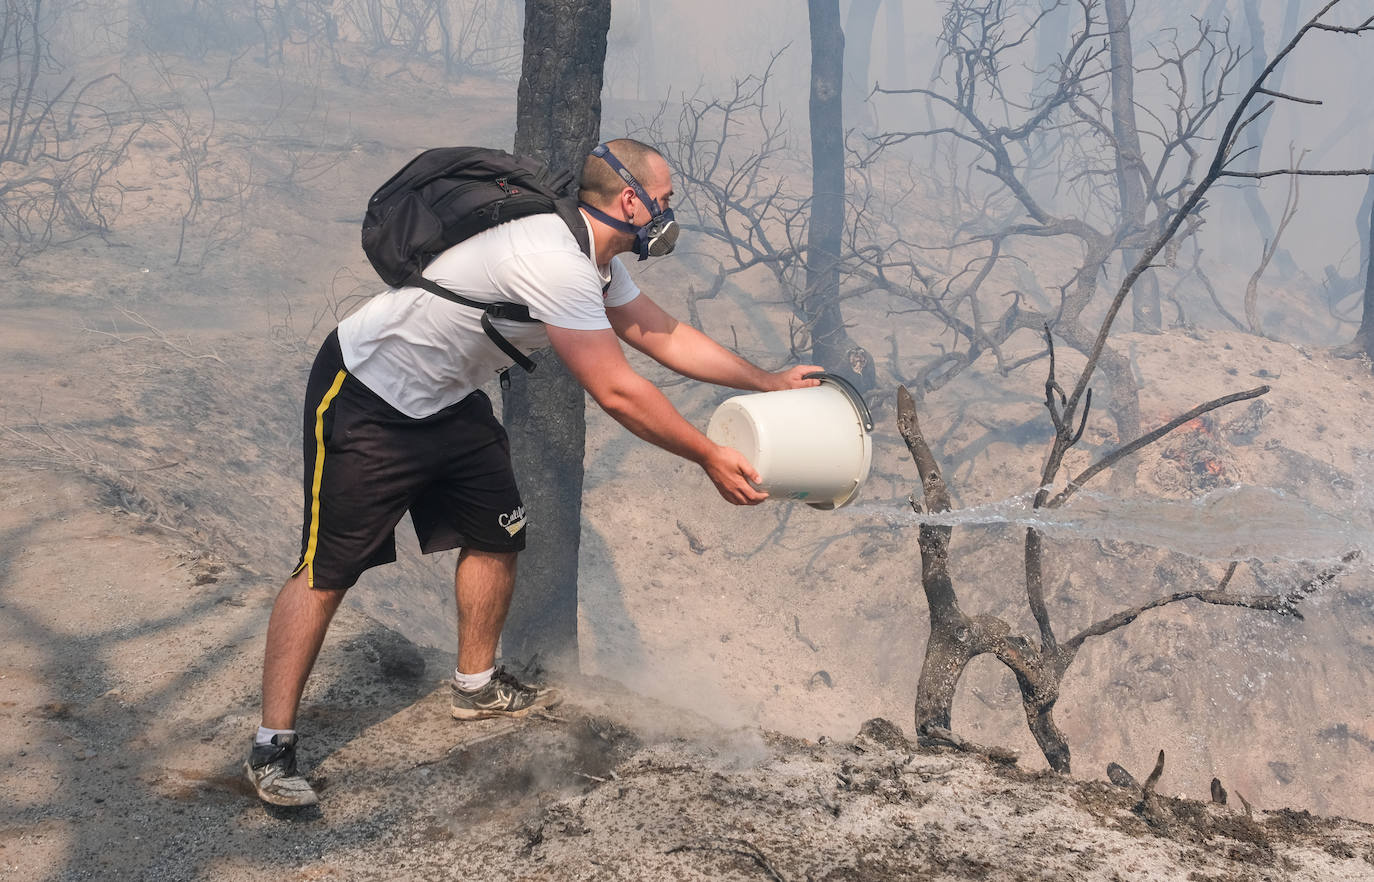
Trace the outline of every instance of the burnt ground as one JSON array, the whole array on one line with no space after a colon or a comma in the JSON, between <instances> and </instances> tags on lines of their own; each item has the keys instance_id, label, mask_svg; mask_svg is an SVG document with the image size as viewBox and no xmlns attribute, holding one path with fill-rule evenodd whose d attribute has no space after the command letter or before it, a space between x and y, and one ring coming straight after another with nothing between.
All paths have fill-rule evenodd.
<instances>
[{"instance_id":1,"label":"burnt ground","mask_svg":"<svg viewBox=\"0 0 1374 882\"><path fill-rule=\"evenodd\" d=\"M42 492L28 510L47 516L25 533L5 578L2 666L6 806L0 822L0 878L29 880L128 879L782 879L1374 880L1374 827L1290 810L1256 811L1164 797L1157 815L1143 811L1138 791L995 764L980 757L912 746L896 725L875 720L849 740L806 740L749 727L730 730L593 677L567 681L565 704L530 720L458 724L448 718L443 678L451 658L416 646L345 607L310 686L303 715L303 761L322 792L321 806L303 810L269 809L254 799L237 771L255 718L257 653L272 594L251 575L213 562L145 520L77 504L91 489L83 481L34 471L5 477L6 499ZM78 562L60 562L51 552L76 532L93 552ZM55 604L51 598L83 585L93 589L85 604Z\"/></svg>"}]
</instances>

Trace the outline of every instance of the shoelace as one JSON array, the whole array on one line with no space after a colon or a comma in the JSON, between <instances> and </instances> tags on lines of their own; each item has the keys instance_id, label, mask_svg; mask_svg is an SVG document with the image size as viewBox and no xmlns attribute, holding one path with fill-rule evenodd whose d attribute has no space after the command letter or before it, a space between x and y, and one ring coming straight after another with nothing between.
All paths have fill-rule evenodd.
<instances>
[{"instance_id":1,"label":"shoelace","mask_svg":"<svg viewBox=\"0 0 1374 882\"><path fill-rule=\"evenodd\" d=\"M524 692L532 692L537 691L533 687L527 686L519 682L515 676L507 672L504 666L500 666L492 675L492 680Z\"/></svg>"},{"instance_id":2,"label":"shoelace","mask_svg":"<svg viewBox=\"0 0 1374 882\"><path fill-rule=\"evenodd\" d=\"M274 741L271 745L275 750L264 760L254 764L254 768L263 768L285 758L284 770L287 775L294 775L296 766L294 751L295 741L283 744L278 744Z\"/></svg>"}]
</instances>

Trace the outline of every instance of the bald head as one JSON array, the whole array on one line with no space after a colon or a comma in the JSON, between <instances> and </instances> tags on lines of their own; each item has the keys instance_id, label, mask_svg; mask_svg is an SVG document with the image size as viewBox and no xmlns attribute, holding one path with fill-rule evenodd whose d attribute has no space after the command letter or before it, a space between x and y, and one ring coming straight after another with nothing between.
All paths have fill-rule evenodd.
<instances>
[{"instance_id":1,"label":"bald head","mask_svg":"<svg viewBox=\"0 0 1374 882\"><path fill-rule=\"evenodd\" d=\"M653 147L633 139L623 138L606 142L610 151L629 171L652 196L661 178L665 182L669 174L666 159ZM605 159L589 155L583 164L579 195L580 199L594 206L604 208L612 204L628 185Z\"/></svg>"}]
</instances>

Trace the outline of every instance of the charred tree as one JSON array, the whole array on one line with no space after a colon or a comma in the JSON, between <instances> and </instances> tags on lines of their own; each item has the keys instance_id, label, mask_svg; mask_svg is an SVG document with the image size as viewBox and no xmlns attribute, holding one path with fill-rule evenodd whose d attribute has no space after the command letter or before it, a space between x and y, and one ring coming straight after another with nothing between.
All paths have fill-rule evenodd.
<instances>
[{"instance_id":1,"label":"charred tree","mask_svg":"<svg viewBox=\"0 0 1374 882\"><path fill-rule=\"evenodd\" d=\"M1125 0L1104 0L1110 50L1111 116L1115 158L1115 170L1121 215L1126 228L1138 228L1143 222L1147 206L1143 175L1147 175L1136 118L1134 91L1135 65L1132 43L1130 13ZM1152 274L1148 274L1143 285L1132 293L1133 330L1157 334L1163 328L1159 291ZM1122 254L1127 267L1134 263L1137 253L1128 250Z\"/></svg>"},{"instance_id":2,"label":"charred tree","mask_svg":"<svg viewBox=\"0 0 1374 882\"><path fill-rule=\"evenodd\" d=\"M1374 360L1374 256L1374 198L1367 198L1368 207L1368 218L1363 237L1364 271L1365 275L1362 299L1362 313L1360 326L1351 345L1341 353L1359 355ZM1374 197L1374 179L1371 179L1369 196Z\"/></svg>"},{"instance_id":3,"label":"charred tree","mask_svg":"<svg viewBox=\"0 0 1374 882\"><path fill-rule=\"evenodd\" d=\"M72 10L41 0L9 1L0 17L0 105L9 111L0 121L0 256L15 263L56 243L109 232L122 207L126 190L117 182L117 169L129 158L130 148L147 122L138 97L120 76L111 72L79 83L76 76L64 73L69 60L54 55L53 39Z\"/></svg>"},{"instance_id":4,"label":"charred tree","mask_svg":"<svg viewBox=\"0 0 1374 882\"><path fill-rule=\"evenodd\" d=\"M1244 17L1249 35L1250 49L1248 56L1251 76L1257 77L1267 64L1268 59L1263 21L1258 0L1244 0ZM1272 217L1260 197L1258 186L1249 186L1242 189L1245 203L1261 234L1262 241L1266 243L1275 240L1278 234ZM1245 166L1251 170L1259 168L1261 148L1268 128L1269 118L1267 114L1259 119L1245 132L1242 150L1249 151L1245 158ZM1285 249L1278 249L1273 259L1282 277L1289 278L1298 270L1292 258ZM1283 33L1292 33L1298 25L1299 4L1291 3L1287 6L1283 24ZM1276 90L1281 87L1283 71L1276 69L1270 87Z\"/></svg>"},{"instance_id":5,"label":"charred tree","mask_svg":"<svg viewBox=\"0 0 1374 882\"><path fill-rule=\"evenodd\" d=\"M1008 622L994 616L972 616L961 611L948 567L951 527L922 522L918 539L922 561L922 586L929 609L931 632L917 690L914 719L919 737L928 742L950 743L952 701L961 676L971 658L990 653L1013 672L1019 686L1028 727L1052 769L1069 772L1071 751L1053 716L1063 677L1086 640L1121 629L1149 610L1188 600L1301 617L1297 607L1312 593L1330 584L1360 553L1348 552L1340 563L1316 575L1287 594L1245 596L1227 591L1238 565L1233 562L1217 586L1171 593L1096 621L1065 641L1055 631L1045 594L1045 537L1032 526L1024 536L1025 599L1038 633L1033 636L1016 634ZM1154 224L1138 258L1120 284L1087 350L1085 366L1070 390L1057 380L1053 341L1048 324L1044 329L1049 366L1045 383L1045 403L1055 432L1032 504L1035 509L1060 507L1087 483L1188 422L1212 410L1268 393L1264 386L1211 400L1109 451L1053 492L1069 451L1081 439L1092 400L1090 382L1106 349L1107 337L1134 284L1198 210L1211 186L1223 177L1257 178L1275 175L1345 175L1374 173L1369 169L1318 171L1294 168L1257 172L1230 168L1241 132L1277 100L1293 98L1266 87L1266 80L1307 34L1315 30L1357 36L1374 30L1374 16L1351 28L1322 20L1341 0L1329 0L1283 47L1242 95L1225 123L1215 151L1195 186L1178 192L1178 206ZM914 509L936 513L950 509L950 493L918 424L913 397L902 386L898 396L898 426L917 467L923 493L911 496ZM1268 100L1257 112L1251 106L1261 94Z\"/></svg>"},{"instance_id":6,"label":"charred tree","mask_svg":"<svg viewBox=\"0 0 1374 882\"><path fill-rule=\"evenodd\" d=\"M1064 677L1086 640L1116 631L1153 609L1188 600L1244 608L1300 618L1299 604L1314 591L1331 583L1358 554L1348 553L1340 563L1318 574L1294 590L1282 595L1240 595L1227 590L1238 565L1233 562L1217 586L1174 592L1098 620L1061 643L1053 627L1044 589L1044 536L1032 527L1026 531L1024 552L1026 601L1039 633L1035 637L1017 633L1007 621L992 615L971 615L961 610L948 565L952 527L922 522L918 540L922 563L921 581L929 612L930 632L918 682L914 710L916 732L923 742L962 745L962 739L953 735L952 707L958 684L970 661L981 655L992 655L1012 672L1018 685L1028 728L1051 768L1064 774L1071 770L1071 747L1053 717ZM1043 486L1034 499L1034 508L1058 507L1089 481L1118 462L1211 410L1268 393L1263 386L1206 402L1109 453L1070 480L1064 490L1052 496ZM898 389L898 428L915 462L922 485L922 495L912 494L913 509L936 514L950 510L950 493L921 430L912 397L904 385ZM1074 422L1068 398L1054 377L1053 357L1046 383L1046 404L1056 431L1044 474L1058 474L1064 455L1081 436L1090 396L1084 401L1084 414Z\"/></svg>"},{"instance_id":7,"label":"charred tree","mask_svg":"<svg viewBox=\"0 0 1374 882\"><path fill-rule=\"evenodd\" d=\"M845 327L840 307L840 259L845 218L845 179L843 117L843 65L845 38L840 21L839 0L808 0L811 41L810 136L812 164L812 196L806 248L805 289L801 299L801 312L810 340L811 359L830 371L851 373L849 351L855 347Z\"/></svg>"},{"instance_id":8,"label":"charred tree","mask_svg":"<svg viewBox=\"0 0 1374 882\"><path fill-rule=\"evenodd\" d=\"M534 373L511 371L511 387L503 392L503 418L511 438L512 456L530 519L529 547L521 556L517 586L503 638L503 655L528 660L537 653L546 665L569 671L577 666L577 579L585 442L584 391L551 352L543 352ZM599 139L603 73L610 18L610 0L530 0L525 5L524 58L518 93L516 152L537 157L554 169L580 170L582 161Z\"/></svg>"},{"instance_id":9,"label":"charred tree","mask_svg":"<svg viewBox=\"0 0 1374 882\"><path fill-rule=\"evenodd\" d=\"M872 122L871 109L867 102L867 97L872 85L869 75L871 64L873 38L879 9L883 0L852 0L846 15L843 33L843 74L844 78L843 111L846 126L868 128Z\"/></svg>"}]
</instances>

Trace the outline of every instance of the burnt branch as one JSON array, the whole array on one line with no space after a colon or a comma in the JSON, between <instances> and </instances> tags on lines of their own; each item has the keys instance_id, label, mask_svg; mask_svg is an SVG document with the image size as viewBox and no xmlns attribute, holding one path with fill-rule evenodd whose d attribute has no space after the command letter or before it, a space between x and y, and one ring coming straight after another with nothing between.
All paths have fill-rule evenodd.
<instances>
[{"instance_id":1,"label":"burnt branch","mask_svg":"<svg viewBox=\"0 0 1374 882\"><path fill-rule=\"evenodd\" d=\"M681 844L667 850L665 854L674 854L686 851L710 851L746 857L751 860L766 873L768 877L776 882L786 882L785 878L775 869L767 858L757 847L745 840L734 838L726 838L717 840L702 840Z\"/></svg>"},{"instance_id":2,"label":"burnt branch","mask_svg":"<svg viewBox=\"0 0 1374 882\"><path fill-rule=\"evenodd\" d=\"M1219 589L1176 592L1131 609L1122 611L1092 624L1065 643L1065 649L1076 651L1088 639L1107 634L1133 622L1145 612L1185 600L1195 600L1207 604L1238 607L1260 611L1272 612L1301 619L1301 615L1289 595L1238 596Z\"/></svg>"},{"instance_id":3,"label":"burnt branch","mask_svg":"<svg viewBox=\"0 0 1374 882\"><path fill-rule=\"evenodd\" d=\"M897 393L898 411L898 429L917 467L922 484L926 510L932 512L945 512L951 509L950 496L937 464L921 431L913 398L905 386L899 386Z\"/></svg>"},{"instance_id":4,"label":"burnt branch","mask_svg":"<svg viewBox=\"0 0 1374 882\"><path fill-rule=\"evenodd\" d=\"M1226 589L1238 566L1237 562L1231 563L1216 589L1178 592L1129 610L1122 611L1089 626L1065 644L1065 648L1076 652L1086 639L1107 634L1130 623L1143 613L1172 603L1191 599L1210 604L1240 607L1261 611L1273 612L1301 620L1303 617L1297 606L1309 596L1329 586L1355 561L1361 557L1361 551L1353 550L1343 555L1338 562L1320 572L1289 592L1281 595L1242 596L1227 594Z\"/></svg>"},{"instance_id":5,"label":"burnt branch","mask_svg":"<svg viewBox=\"0 0 1374 882\"><path fill-rule=\"evenodd\" d=\"M1321 106L1324 103L1318 99L1308 99L1277 91L1264 88L1260 88L1257 93L1277 98L1304 104Z\"/></svg>"},{"instance_id":6,"label":"burnt branch","mask_svg":"<svg viewBox=\"0 0 1374 882\"><path fill-rule=\"evenodd\" d=\"M1304 169L1295 167L1291 168L1262 171L1233 171L1229 170L1221 172L1219 176L1226 177L1259 179L1277 176L1374 176L1374 169L1369 168L1357 169Z\"/></svg>"},{"instance_id":7,"label":"burnt branch","mask_svg":"<svg viewBox=\"0 0 1374 882\"><path fill-rule=\"evenodd\" d=\"M997 763L1005 765L1016 765L1019 759L1019 753L1014 750L998 746L986 746L964 738L944 727L927 725L920 732L923 745L939 745L948 746L960 751L982 755Z\"/></svg>"},{"instance_id":8,"label":"burnt branch","mask_svg":"<svg viewBox=\"0 0 1374 882\"><path fill-rule=\"evenodd\" d=\"M1253 389L1230 394L1204 403L1178 416L1156 429L1108 453L1069 481L1068 485L1047 503L1046 507L1052 508L1061 505L1090 480L1122 459L1148 446L1181 426L1202 415L1226 405L1259 397L1271 391L1269 386L1261 386Z\"/></svg>"},{"instance_id":9,"label":"burnt branch","mask_svg":"<svg viewBox=\"0 0 1374 882\"><path fill-rule=\"evenodd\" d=\"M1164 812L1155 789L1164 769L1165 763L1165 752L1160 749L1155 766L1142 787L1141 800L1137 807L1146 820L1158 827L1168 826Z\"/></svg>"}]
</instances>

